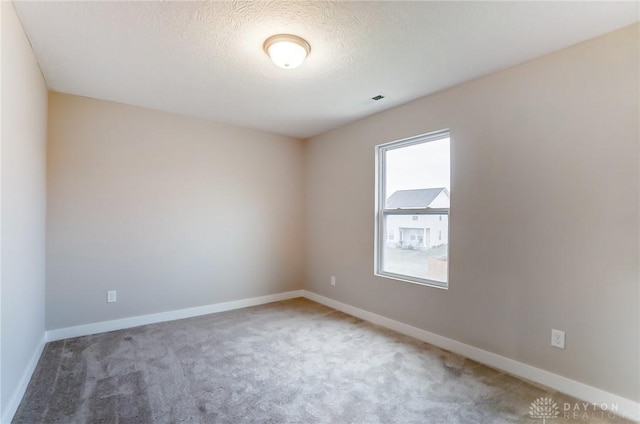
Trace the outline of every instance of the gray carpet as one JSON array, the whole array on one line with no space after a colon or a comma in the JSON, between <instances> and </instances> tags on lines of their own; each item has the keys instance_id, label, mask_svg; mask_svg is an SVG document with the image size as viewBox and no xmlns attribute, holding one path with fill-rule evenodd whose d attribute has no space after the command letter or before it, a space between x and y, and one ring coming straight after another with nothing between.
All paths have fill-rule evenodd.
<instances>
[{"instance_id":1,"label":"gray carpet","mask_svg":"<svg viewBox=\"0 0 640 424\"><path fill-rule=\"evenodd\" d=\"M296 299L256 307L49 343L46 347L13 423L304 423L366 423L543 423L529 416L530 403L543 396L551 397L558 405L576 400L540 388L458 356L304 299ZM548 419L547 423L628 422L616 417L607 422L607 414L591 411L588 420L565 419L562 410L558 419Z\"/></svg>"}]
</instances>

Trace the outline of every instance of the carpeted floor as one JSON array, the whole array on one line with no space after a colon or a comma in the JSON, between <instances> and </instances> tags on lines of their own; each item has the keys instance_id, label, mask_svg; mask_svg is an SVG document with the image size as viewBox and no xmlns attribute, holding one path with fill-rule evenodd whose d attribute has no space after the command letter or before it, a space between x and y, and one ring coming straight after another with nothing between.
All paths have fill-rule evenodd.
<instances>
[{"instance_id":1,"label":"carpeted floor","mask_svg":"<svg viewBox=\"0 0 640 424\"><path fill-rule=\"evenodd\" d=\"M542 419L529 416L531 403L542 397L551 398L560 408L560 415L547 423L576 423L629 422L618 417L608 418L606 413L590 410L588 416L563 418L563 404L577 401L535 386L458 356L304 299L296 299L261 306L50 343L46 347L13 423L208 423L330 423L334 424L417 423L543 423Z\"/></svg>"}]
</instances>

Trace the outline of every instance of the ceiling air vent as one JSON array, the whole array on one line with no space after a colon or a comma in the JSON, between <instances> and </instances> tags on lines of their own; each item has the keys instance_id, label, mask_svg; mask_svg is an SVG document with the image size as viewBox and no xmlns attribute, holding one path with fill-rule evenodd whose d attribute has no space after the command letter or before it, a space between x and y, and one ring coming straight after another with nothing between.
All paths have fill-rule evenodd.
<instances>
[{"instance_id":1,"label":"ceiling air vent","mask_svg":"<svg viewBox=\"0 0 640 424\"><path fill-rule=\"evenodd\" d=\"M373 97L372 96L372 100L376 101L380 100L384 98L385 97L381 95L377 95Z\"/></svg>"}]
</instances>

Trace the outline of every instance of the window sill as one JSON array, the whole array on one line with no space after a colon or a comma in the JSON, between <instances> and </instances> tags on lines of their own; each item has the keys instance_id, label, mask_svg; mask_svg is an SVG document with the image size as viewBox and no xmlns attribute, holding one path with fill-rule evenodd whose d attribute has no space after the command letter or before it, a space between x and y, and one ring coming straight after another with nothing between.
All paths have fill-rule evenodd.
<instances>
[{"instance_id":1,"label":"window sill","mask_svg":"<svg viewBox=\"0 0 640 424\"><path fill-rule=\"evenodd\" d=\"M431 287L439 289L448 290L449 286L449 282L442 282L431 280L421 279L408 277L403 275L376 271L374 274L375 276L404 282L424 286Z\"/></svg>"}]
</instances>

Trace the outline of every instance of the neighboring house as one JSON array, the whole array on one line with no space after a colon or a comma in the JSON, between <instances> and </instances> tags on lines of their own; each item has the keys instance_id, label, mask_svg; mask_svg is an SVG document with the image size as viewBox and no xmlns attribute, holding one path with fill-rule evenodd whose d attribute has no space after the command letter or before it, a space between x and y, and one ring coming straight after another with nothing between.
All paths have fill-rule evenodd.
<instances>
[{"instance_id":1,"label":"neighboring house","mask_svg":"<svg viewBox=\"0 0 640 424\"><path fill-rule=\"evenodd\" d=\"M387 218L386 226L387 234L386 246L408 249L426 249L448 244L448 215L407 215L401 216L395 215ZM445 187L435 188L404 190L395 191L387 200L386 209L429 208L449 208L449 193Z\"/></svg>"}]
</instances>

